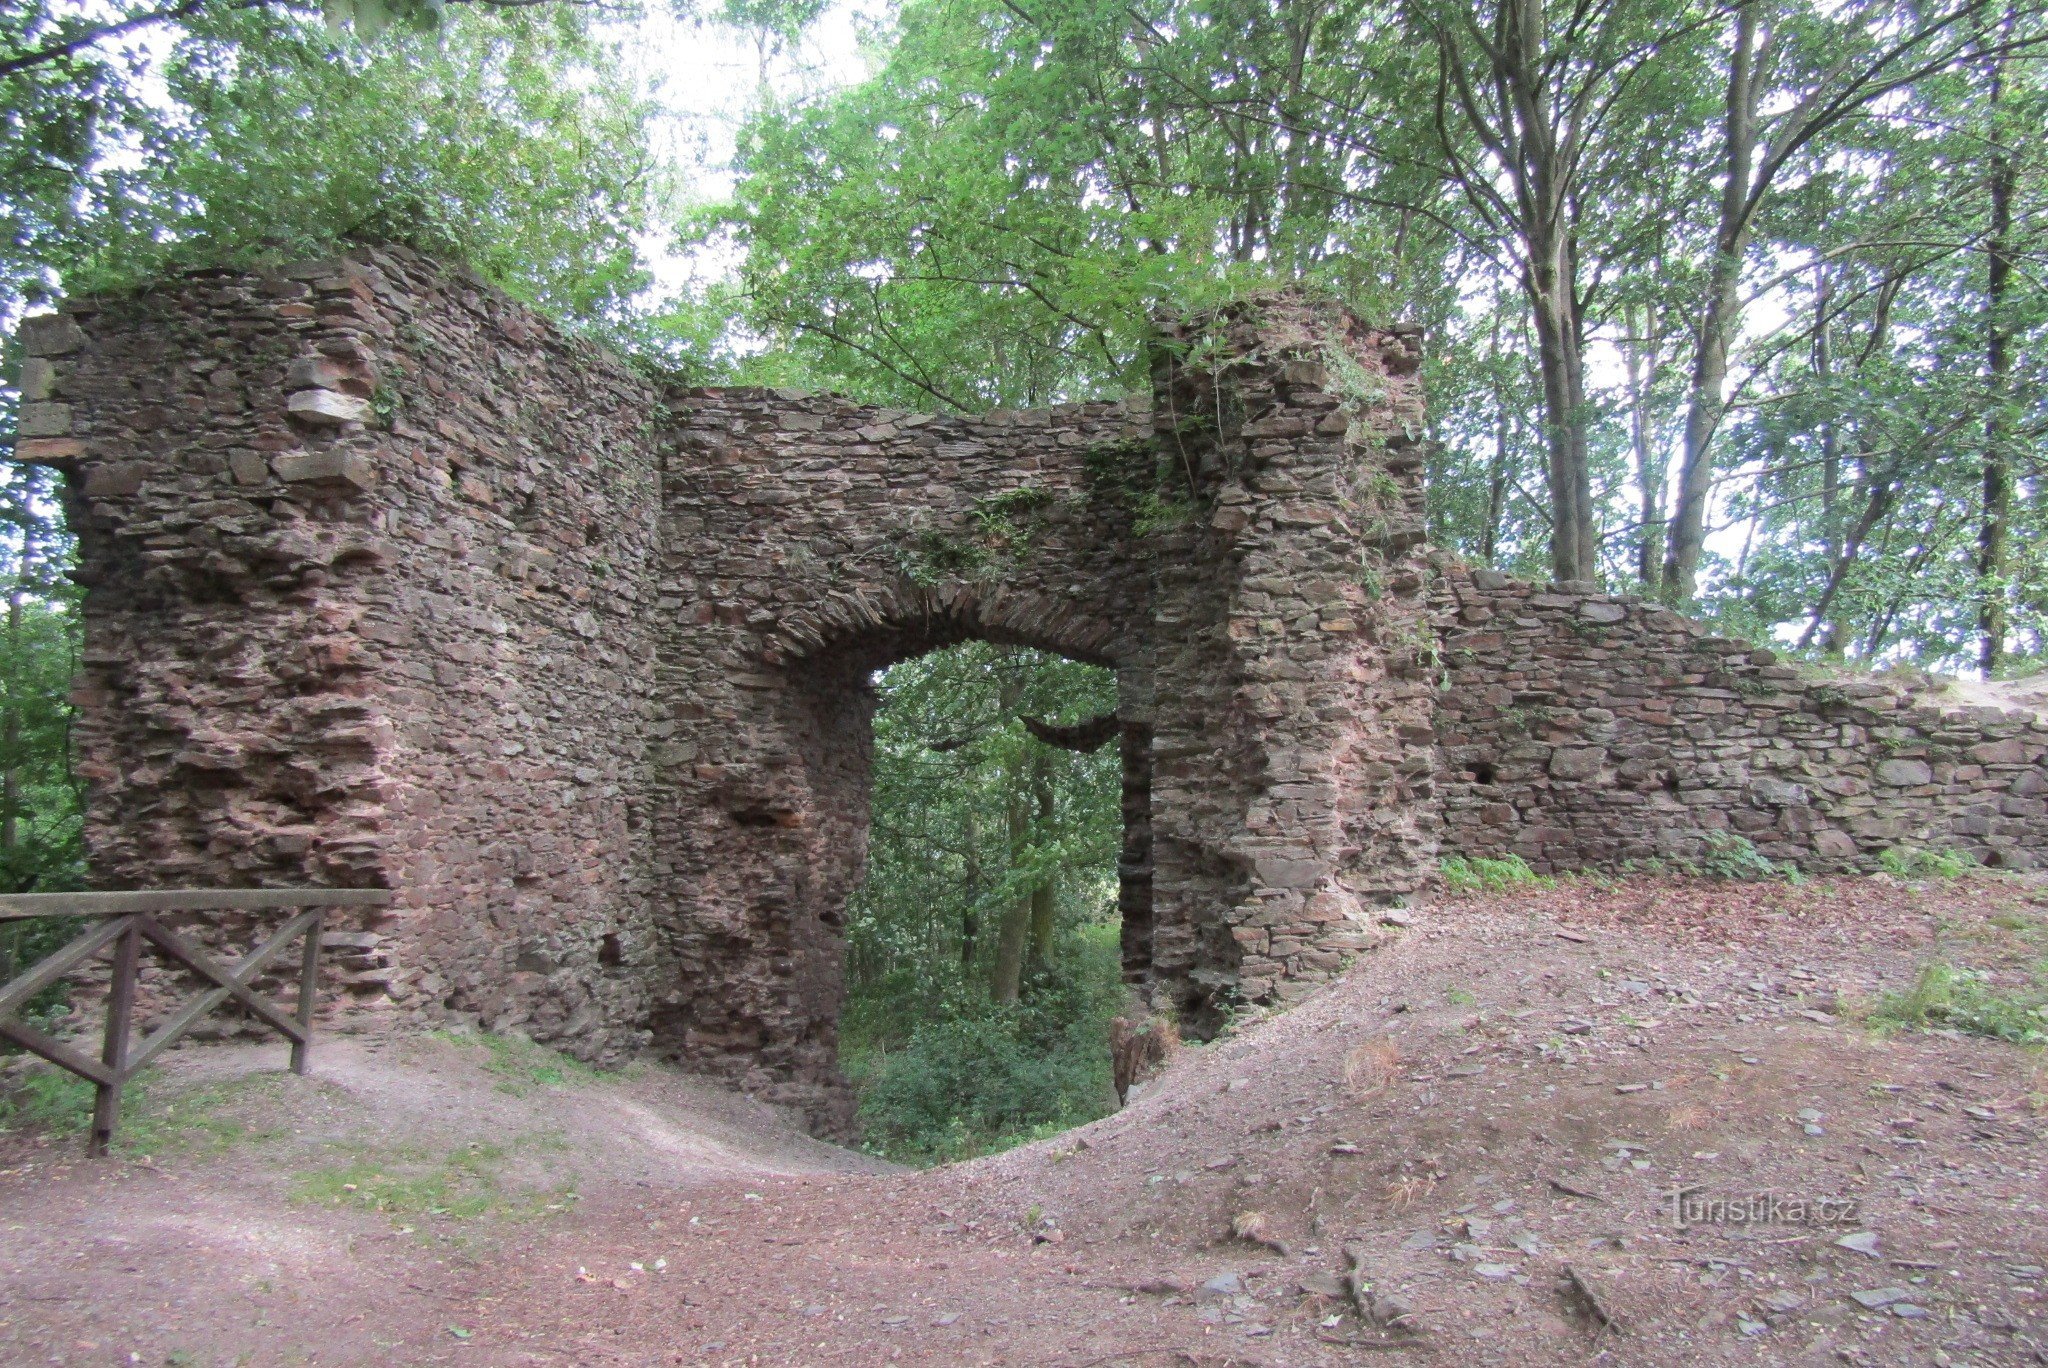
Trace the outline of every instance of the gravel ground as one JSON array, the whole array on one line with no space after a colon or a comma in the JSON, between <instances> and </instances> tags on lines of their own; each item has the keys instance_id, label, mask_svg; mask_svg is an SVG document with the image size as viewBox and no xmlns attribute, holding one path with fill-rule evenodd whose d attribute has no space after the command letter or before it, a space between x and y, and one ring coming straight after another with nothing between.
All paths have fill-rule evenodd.
<instances>
[{"instance_id":1,"label":"gravel ground","mask_svg":"<svg viewBox=\"0 0 2048 1368\"><path fill-rule=\"evenodd\" d=\"M255 1052L188 1051L177 1087L241 1089L214 1110L245 1126L141 1161L86 1164L63 1141L0 1139L0 1355L9 1363L178 1363L1333 1365L1364 1362L1503 1363L2014 1364L2048 1362L2048 1253L2040 1053L1960 1033L1871 1031L1868 1009L1938 958L2019 989L2048 950L2048 893L2038 881L1986 875L1944 883L1849 878L1790 886L1650 878L1520 889L1442 902L1300 1007L1181 1053L1120 1113L1065 1135L982 1161L911 1175L797 1136L774 1112L664 1071L547 1081L524 1058L447 1042L324 1046L313 1080L250 1072ZM452 1173L443 1211L383 1198L392 1174Z\"/></svg>"}]
</instances>

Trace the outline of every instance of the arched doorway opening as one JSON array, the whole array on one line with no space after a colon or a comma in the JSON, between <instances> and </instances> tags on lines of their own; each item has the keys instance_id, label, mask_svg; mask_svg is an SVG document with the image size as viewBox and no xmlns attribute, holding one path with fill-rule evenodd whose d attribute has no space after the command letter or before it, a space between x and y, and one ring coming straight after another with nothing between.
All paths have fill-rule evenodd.
<instances>
[{"instance_id":1,"label":"arched doorway opening","mask_svg":"<svg viewBox=\"0 0 2048 1368\"><path fill-rule=\"evenodd\" d=\"M932 894L949 870L933 867L925 889L897 887L893 895L951 907L923 924L916 907L897 918L919 926L915 948L928 953L927 988L942 956L956 1004L974 988L991 1008L1025 1010L1045 979L1045 917L1072 930L1089 902L1100 954L1120 978L1139 985L1152 973L1149 672L1145 641L1077 595L1054 597L984 580L935 586L899 582L888 595L834 596L761 657L723 698L707 689L687 705L707 715L727 714L676 773L693 782L658 811L657 839L674 854L675 932L668 941L681 987L658 1006L654 1037L686 1057L731 1072L760 1096L801 1107L821 1134L853 1135L855 1096L841 1069L842 1015L847 1003L849 916L863 908L877 773L876 719L891 697L886 671L909 662L902 679L924 679L932 729L918 744L940 773L974 759L983 780L1017 787L1018 851L1010 852L1011 811L995 793L979 823L973 923L957 898ZM1071 843L1036 838L1088 806L1095 850L1082 860ZM855 949L854 974L891 972L872 946ZM972 678L981 713L971 729L957 687ZM1031 917L1005 919L1035 897L1040 934L1034 943ZM964 854L955 853L951 870L965 886ZM1039 817L1041 791L1051 789L1050 816ZM947 843L964 851L965 834L956 829Z\"/></svg>"},{"instance_id":2,"label":"arched doorway opening","mask_svg":"<svg viewBox=\"0 0 2048 1368\"><path fill-rule=\"evenodd\" d=\"M877 673L866 873L847 902L844 1006L839 1029L839 1066L858 1092L863 1140L901 1159L958 1158L1099 1116L1116 1105L1109 1069L1109 1021L1127 1008L1121 932L1119 867L1125 851L1123 774L1114 672L1040 650L973 640L910 658Z\"/></svg>"}]
</instances>

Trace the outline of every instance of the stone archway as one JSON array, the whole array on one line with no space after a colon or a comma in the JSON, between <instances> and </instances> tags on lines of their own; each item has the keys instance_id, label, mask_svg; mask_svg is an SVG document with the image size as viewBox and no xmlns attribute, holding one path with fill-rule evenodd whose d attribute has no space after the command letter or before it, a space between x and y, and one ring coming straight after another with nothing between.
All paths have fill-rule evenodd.
<instances>
[{"instance_id":1,"label":"stone archway","mask_svg":"<svg viewBox=\"0 0 2048 1368\"><path fill-rule=\"evenodd\" d=\"M134 300L75 305L35 343L68 395L71 434L27 453L70 468L89 595L81 725L96 876L105 883L320 881L393 886L395 915L348 945L357 1014L420 1025L463 1015L601 1058L651 1045L804 1107L827 1129L843 1117L833 1064L841 908L862 856L869 669L967 636L1039 646L1117 670L1126 761L1128 974L1198 1028L1231 1000L1272 1001L1330 974L1374 937L1375 910L1421 886L1431 860L1429 660L1421 544L1416 342L1277 295L1163 329L1151 402L942 418L775 390L660 388L486 290L398 250L378 249L272 276L196 276Z\"/></svg>"},{"instance_id":2,"label":"stone archway","mask_svg":"<svg viewBox=\"0 0 2048 1368\"><path fill-rule=\"evenodd\" d=\"M694 754L691 773L675 777L675 800L661 802L652 845L677 853L680 877L653 896L672 900L663 916L664 955L674 966L675 991L657 1003L652 1022L657 1041L672 1043L693 1059L742 1077L768 1096L801 1104L836 1127L848 1120L836 1073L838 1015L843 996L844 909L864 873L871 783L875 672L898 661L970 640L1034 647L1131 675L1129 664L1104 650L1111 640L1069 612L1038 616L1045 605L992 586L987 594L960 588L940 601L915 593L869 604L876 616L832 625L815 646L762 666L679 743ZM1143 788L1129 789L1130 776L1148 773L1149 756L1126 754L1126 824L1121 907L1138 910L1133 931L1142 930L1148 907ZM1150 944L1138 941L1126 949L1141 964Z\"/></svg>"},{"instance_id":3,"label":"stone archway","mask_svg":"<svg viewBox=\"0 0 2048 1368\"><path fill-rule=\"evenodd\" d=\"M1139 878L1125 881L1126 926L1150 928L1126 970L1198 1032L1233 1002L1282 1002L1336 972L1430 876L1436 849L1524 857L1540 871L1699 855L1732 831L1771 858L1829 870L1869 864L1897 843L1959 847L1999 865L2031 867L2048 836L2048 719L1951 705L1877 680L1818 678L1666 610L1578 585L1526 586L1423 548L1419 339L1280 293L1160 327L1147 400L957 418L890 412L797 392L663 387L470 278L388 247L262 274L203 272L25 321L21 458L64 470L86 593L75 735L93 877L101 887L326 883L394 888L390 917L336 937L350 1020L415 1027L472 1019L604 1061L652 1046L806 1107L827 1128L843 1114L830 1060L838 901L857 862L859 664L968 634L1041 645L1117 668Z\"/></svg>"}]
</instances>

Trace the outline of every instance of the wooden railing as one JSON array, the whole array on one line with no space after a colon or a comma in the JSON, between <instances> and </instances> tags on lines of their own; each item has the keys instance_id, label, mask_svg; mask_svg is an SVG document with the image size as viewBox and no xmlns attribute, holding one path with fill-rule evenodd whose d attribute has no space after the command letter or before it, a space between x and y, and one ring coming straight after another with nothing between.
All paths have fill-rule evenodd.
<instances>
[{"instance_id":1,"label":"wooden railing","mask_svg":"<svg viewBox=\"0 0 2048 1368\"><path fill-rule=\"evenodd\" d=\"M98 918L96 925L0 988L0 1039L8 1040L96 1084L97 1094L89 1151L104 1155L118 1125L122 1087L205 1015L231 1000L291 1041L291 1069L303 1075L308 1064L324 908L388 906L393 898L387 890L297 889L191 890L0 895L0 922L33 917ZM113 953L100 1058L96 1060L13 1016L36 995L110 946ZM223 965L156 917L164 913L301 909L285 925L231 966ZM176 1010L134 1048L130 1048L140 955L144 943L212 985ZM256 993L250 985L257 973L303 936L296 1010L290 1013Z\"/></svg>"}]
</instances>

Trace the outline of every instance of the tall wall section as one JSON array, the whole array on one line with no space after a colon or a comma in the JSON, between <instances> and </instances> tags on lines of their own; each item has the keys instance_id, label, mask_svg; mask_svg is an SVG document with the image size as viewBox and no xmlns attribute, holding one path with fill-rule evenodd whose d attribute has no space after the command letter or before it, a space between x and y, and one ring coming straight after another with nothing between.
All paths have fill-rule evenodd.
<instances>
[{"instance_id":1,"label":"tall wall section","mask_svg":"<svg viewBox=\"0 0 2048 1368\"><path fill-rule=\"evenodd\" d=\"M679 396L664 501L665 552L652 580L661 645L653 774L656 818L648 853L672 973L656 996L653 1029L690 1058L808 1111L829 1129L847 1122L836 1067L845 903L862 876L867 840L875 672L897 661L970 638L1033 647L1117 670L1126 723L1142 729L1149 700L1150 583L1124 482L1152 478L1141 435L1147 418L1113 403L951 418L857 406L841 398L752 389L705 389ZM1128 797L1143 807L1142 756Z\"/></svg>"},{"instance_id":2,"label":"tall wall section","mask_svg":"<svg viewBox=\"0 0 2048 1368\"><path fill-rule=\"evenodd\" d=\"M19 455L66 469L87 597L77 732L94 880L106 887L312 883L394 887L398 904L382 923L335 933L356 1014L426 1022L464 1014L605 1057L643 1040L648 909L634 841L647 820L641 756L655 642L649 592L660 494L648 386L595 349L563 339L496 292L391 249L261 275L202 273L128 299L78 302L25 328L30 391Z\"/></svg>"},{"instance_id":3,"label":"tall wall section","mask_svg":"<svg viewBox=\"0 0 2048 1368\"><path fill-rule=\"evenodd\" d=\"M1153 789L1154 972L1198 1022L1229 1002L1285 999L1330 976L1379 937L1379 909L1406 901L1430 881L1435 857L1430 641L1422 566L1420 338L1411 330L1372 329L1288 294L1165 325L1155 361L1155 435L1163 486L1190 500L1185 523L1160 538L1154 563L1158 647Z\"/></svg>"}]
</instances>

